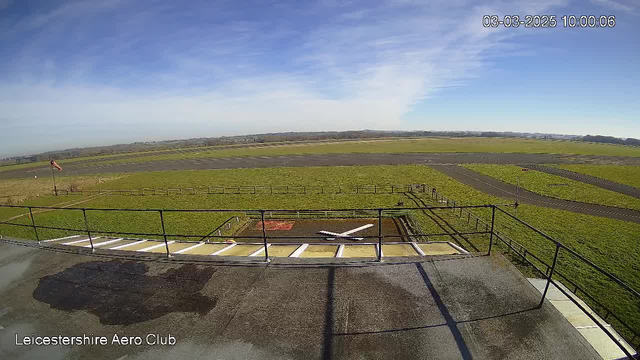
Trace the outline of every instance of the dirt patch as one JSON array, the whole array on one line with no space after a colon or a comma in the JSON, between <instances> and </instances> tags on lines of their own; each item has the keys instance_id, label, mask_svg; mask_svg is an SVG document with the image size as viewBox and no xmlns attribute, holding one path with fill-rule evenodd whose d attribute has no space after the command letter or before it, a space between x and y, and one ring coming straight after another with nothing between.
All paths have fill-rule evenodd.
<instances>
[{"instance_id":1,"label":"dirt patch","mask_svg":"<svg viewBox=\"0 0 640 360\"><path fill-rule=\"evenodd\" d=\"M147 274L149 268L147 264L138 262L113 260L109 262L88 262L74 265L57 274L43 277L33 293L33 298L41 302L49 304L52 308L65 311L86 310L99 317L101 323L107 325L129 325L161 317L172 312L194 312L204 317L216 304L217 299L208 297L199 293L215 271L213 267L198 267L190 263L154 276Z\"/></svg>"}]
</instances>

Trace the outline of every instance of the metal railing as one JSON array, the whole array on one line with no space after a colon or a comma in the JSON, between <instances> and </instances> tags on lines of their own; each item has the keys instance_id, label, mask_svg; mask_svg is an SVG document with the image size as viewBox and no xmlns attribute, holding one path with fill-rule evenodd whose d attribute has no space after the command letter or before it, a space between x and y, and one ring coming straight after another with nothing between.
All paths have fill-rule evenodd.
<instances>
[{"instance_id":1,"label":"metal railing","mask_svg":"<svg viewBox=\"0 0 640 360\"><path fill-rule=\"evenodd\" d=\"M456 232L456 235L489 235L487 255L491 255L494 239L502 243L510 249L522 255L523 260L533 266L547 281L539 305L542 305L549 289L552 284L560 290L605 332L609 337L630 359L634 356L599 319L592 314L581 304L571 296L553 279L554 275L568 281L592 300L601 305L586 289L580 288L566 276L556 270L560 251L567 252L629 293L635 300L640 300L640 293L615 276L600 267L580 254L503 209L506 205L461 205L438 194L435 190L430 193L438 202L447 205L393 208L321 209L310 210L294 209L287 210L279 209L162 209L73 208L11 205L0 205L0 207L27 209L31 224L2 221L0 225L5 225L32 228L36 239L40 245L41 241L38 229L69 231L87 233L92 251L94 251L93 236L97 234L148 236L160 237L164 242L167 257L171 256L168 238L231 239L254 239L261 242L264 249L264 261L270 261L268 247L275 243L268 240L281 239L285 240L302 239L323 239L327 236L268 236L265 224L267 218L284 218L305 217L331 218L330 213L340 217L351 214L355 217L377 219L377 235L359 236L360 238L375 240L366 244L376 244L376 261L382 261L382 251L383 239L388 238L408 237L410 234L388 235L383 234L383 218L396 217L411 211L440 210L450 212L461 218L467 213L467 224L473 224L472 216L475 220L475 231L467 232ZM87 220L87 213L96 211L109 212L133 212L156 213L162 229L161 233L128 232L91 229ZM164 215L168 213L212 213L215 212L233 214L223 224L208 234L175 234L166 232ZM550 265L516 242L497 231L495 226L497 215L503 215L541 236L555 246L554 256ZM38 225L35 221L33 209L43 210L82 211L84 225L83 229ZM261 235L230 235L214 234L217 230L234 219L240 213L248 217L260 219ZM603 306L608 311L604 318L613 317L633 335L627 341L637 350L640 345L634 341L640 338L640 334L611 309ZM470 212L475 209L491 209L491 222L485 221ZM418 233L413 229L411 237L447 236L451 233L431 234ZM547 268L541 269L527 258L527 254Z\"/></svg>"},{"instance_id":2,"label":"metal railing","mask_svg":"<svg viewBox=\"0 0 640 360\"><path fill-rule=\"evenodd\" d=\"M251 239L262 240L267 246L270 237L265 232L262 236L244 235L224 235L216 232L241 214L247 217L260 219L264 231L265 219L316 218L359 218L378 219L378 235L358 236L360 238L378 240L377 260L381 260L381 247L383 239L402 238L408 238L410 234L386 235L382 233L382 218L393 218L403 216L407 211L420 210L424 208L380 208L376 209L366 208L300 210L296 209L186 209L132 209L110 208L79 208L13 205L0 205L0 207L19 208L28 210L27 214L30 219L30 224L2 221L0 225L4 225L33 228L36 241L42 241L38 229L43 229L82 233L86 233L89 238L91 248L94 249L92 239L95 234L139 236L147 236L161 238L167 243L167 237L178 238L217 239ZM160 233L100 230L90 228L87 219L87 213L98 212L111 212L156 213L162 232ZM166 213L224 213L235 214L208 234L190 234L168 233L165 226L165 217ZM84 228L75 228L40 225L36 224L33 210L40 210L81 211L84 222ZM287 240L300 239L323 239L327 236L278 236L274 238ZM424 238L449 235L445 234L428 234L412 231L412 238ZM494 205L469 205L465 208L490 208ZM474 231L466 234L488 235L490 231ZM443 206L434 206L429 209L450 209ZM167 244L167 256L171 255ZM269 260L267 255L264 260Z\"/></svg>"},{"instance_id":3,"label":"metal railing","mask_svg":"<svg viewBox=\"0 0 640 360\"><path fill-rule=\"evenodd\" d=\"M640 293L621 280L600 267L580 254L536 228L503 209L499 205L493 206L491 222L485 221L471 212L472 208L468 208L464 206L456 206L456 201L448 198L438 193L434 187L430 192L430 197L437 202L452 207L454 214L463 219L466 213L467 224L475 224L476 231L480 227L490 228L492 238L490 242L491 247L494 237L519 256L525 262L531 266L547 281L540 304L542 306L551 283L575 304L582 311L603 330L612 341L630 358L637 358L640 347L640 331L631 326L611 309L600 301L586 289L580 286L568 276L560 272L556 269L560 252L564 250L629 293L634 298L640 301ZM496 229L495 213L496 209L501 213L506 215L511 219L531 230L553 244L555 248L553 258L550 264L534 254L524 246ZM594 304L605 312L601 317L605 321L610 318L615 319L631 336L621 335L635 350L637 354L632 354L616 337L611 331L607 328L581 304L577 301L551 278L555 275L574 288L573 293L577 296L579 292L583 294ZM540 264L544 266L544 270L537 266L530 258L534 259ZM456 209L460 209L459 214Z\"/></svg>"}]
</instances>

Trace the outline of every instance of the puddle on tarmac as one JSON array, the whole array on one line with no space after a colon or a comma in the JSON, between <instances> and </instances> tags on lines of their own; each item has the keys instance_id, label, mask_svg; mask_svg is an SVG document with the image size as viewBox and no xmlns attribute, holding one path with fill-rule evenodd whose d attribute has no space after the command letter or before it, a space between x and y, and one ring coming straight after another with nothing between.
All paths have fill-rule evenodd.
<instances>
[{"instance_id":1,"label":"puddle on tarmac","mask_svg":"<svg viewBox=\"0 0 640 360\"><path fill-rule=\"evenodd\" d=\"M66 311L85 310L99 317L101 323L108 325L128 325L157 318L172 312L194 312L202 316L208 313L216 304L216 299L199 293L215 271L214 267L200 267L190 264L170 269L163 273L148 275L149 266L140 262L115 260L107 262L92 262L77 264L59 273L41 278L38 286L33 293L34 299L49 304L52 308Z\"/></svg>"}]
</instances>

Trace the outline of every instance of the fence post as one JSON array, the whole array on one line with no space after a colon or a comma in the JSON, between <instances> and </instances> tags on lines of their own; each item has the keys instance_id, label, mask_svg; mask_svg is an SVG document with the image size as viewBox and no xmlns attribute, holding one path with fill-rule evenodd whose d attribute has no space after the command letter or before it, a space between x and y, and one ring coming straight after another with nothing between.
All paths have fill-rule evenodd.
<instances>
[{"instance_id":1,"label":"fence post","mask_svg":"<svg viewBox=\"0 0 640 360\"><path fill-rule=\"evenodd\" d=\"M265 225L265 218L264 216L265 210L260 210L261 214L262 227L262 231L264 244L265 258L265 262L269 262L268 247L266 232Z\"/></svg>"},{"instance_id":2,"label":"fence post","mask_svg":"<svg viewBox=\"0 0 640 360\"><path fill-rule=\"evenodd\" d=\"M491 255L491 252L493 240L494 231L495 217L495 205L493 205L492 208L492 214L491 227L490 240L488 252L488 255Z\"/></svg>"},{"instance_id":3,"label":"fence post","mask_svg":"<svg viewBox=\"0 0 640 360\"><path fill-rule=\"evenodd\" d=\"M547 281L544 292L543 291L542 297L540 303L538 307L542 307L545 298L547 293L556 264L560 248L559 244L556 243L556 248L555 253L550 272L547 278Z\"/></svg>"},{"instance_id":4,"label":"fence post","mask_svg":"<svg viewBox=\"0 0 640 360\"><path fill-rule=\"evenodd\" d=\"M84 221L86 230L89 237L90 244L91 246L92 252L95 252L95 250L92 239L91 233L89 229L88 224L86 213L86 209L82 209Z\"/></svg>"},{"instance_id":5,"label":"fence post","mask_svg":"<svg viewBox=\"0 0 640 360\"><path fill-rule=\"evenodd\" d=\"M382 209L378 209L378 252L377 257L378 257L377 261L380 262L382 261Z\"/></svg>"},{"instance_id":6,"label":"fence post","mask_svg":"<svg viewBox=\"0 0 640 360\"><path fill-rule=\"evenodd\" d=\"M168 247L167 236L166 234L164 221L163 214L163 210L159 210L161 222L163 236L165 244L167 257L168 259L170 256L170 252Z\"/></svg>"},{"instance_id":7,"label":"fence post","mask_svg":"<svg viewBox=\"0 0 640 360\"><path fill-rule=\"evenodd\" d=\"M34 218L32 213L32 209L33 208L29 207L29 213L32 223L33 228L35 233L36 239L38 243L39 246L41 243L39 239L39 236L37 231L37 227L36 227Z\"/></svg>"}]
</instances>

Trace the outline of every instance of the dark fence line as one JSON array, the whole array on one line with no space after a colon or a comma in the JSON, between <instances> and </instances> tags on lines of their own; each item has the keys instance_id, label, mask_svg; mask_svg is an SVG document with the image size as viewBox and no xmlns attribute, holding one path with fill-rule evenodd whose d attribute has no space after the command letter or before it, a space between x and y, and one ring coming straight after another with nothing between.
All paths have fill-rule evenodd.
<instances>
[{"instance_id":1,"label":"dark fence line","mask_svg":"<svg viewBox=\"0 0 640 360\"><path fill-rule=\"evenodd\" d=\"M248 194L274 194L278 195L291 194L391 194L409 192L423 193L427 191L425 184L407 184L401 185L390 184L386 185L353 185L317 186L273 185L209 186L159 188L121 189L66 190L64 189L57 189L57 195L113 195L128 196L177 195L204 195L223 194L227 195Z\"/></svg>"}]
</instances>

